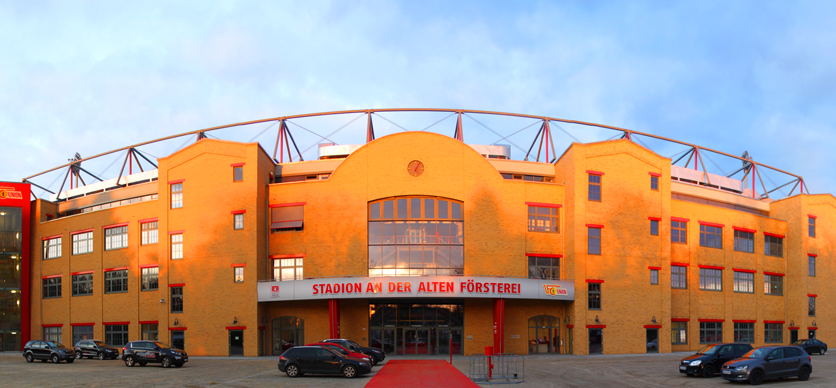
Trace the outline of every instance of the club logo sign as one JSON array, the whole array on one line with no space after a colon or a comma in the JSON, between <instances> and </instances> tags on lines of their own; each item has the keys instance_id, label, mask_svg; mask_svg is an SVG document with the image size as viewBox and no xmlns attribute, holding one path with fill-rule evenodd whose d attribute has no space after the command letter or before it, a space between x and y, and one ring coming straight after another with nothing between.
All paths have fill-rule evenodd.
<instances>
[{"instance_id":1,"label":"club logo sign","mask_svg":"<svg viewBox=\"0 0 836 388\"><path fill-rule=\"evenodd\" d=\"M279 286L277 285L273 285L271 288L271 297L274 298L278 298L280 297L279 290Z\"/></svg>"},{"instance_id":2,"label":"club logo sign","mask_svg":"<svg viewBox=\"0 0 836 388\"><path fill-rule=\"evenodd\" d=\"M14 190L13 188L5 187L0 187L0 200L9 199L23 199L22 193L19 191Z\"/></svg>"},{"instance_id":3,"label":"club logo sign","mask_svg":"<svg viewBox=\"0 0 836 388\"><path fill-rule=\"evenodd\" d=\"M563 289L562 289L560 285L555 285L543 284L544 290L546 295L554 296L561 295L567 295L567 290Z\"/></svg>"}]
</instances>

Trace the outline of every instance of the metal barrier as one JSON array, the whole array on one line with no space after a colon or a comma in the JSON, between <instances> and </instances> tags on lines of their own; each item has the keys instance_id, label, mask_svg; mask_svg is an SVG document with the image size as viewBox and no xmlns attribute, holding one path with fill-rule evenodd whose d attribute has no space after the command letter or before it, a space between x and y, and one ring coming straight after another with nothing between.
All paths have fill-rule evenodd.
<instances>
[{"instance_id":1,"label":"metal barrier","mask_svg":"<svg viewBox=\"0 0 836 388\"><path fill-rule=\"evenodd\" d=\"M497 384L511 384L524 382L524 357L514 354L496 354L492 355L478 354L470 354L469 378L476 383Z\"/></svg>"}]
</instances>

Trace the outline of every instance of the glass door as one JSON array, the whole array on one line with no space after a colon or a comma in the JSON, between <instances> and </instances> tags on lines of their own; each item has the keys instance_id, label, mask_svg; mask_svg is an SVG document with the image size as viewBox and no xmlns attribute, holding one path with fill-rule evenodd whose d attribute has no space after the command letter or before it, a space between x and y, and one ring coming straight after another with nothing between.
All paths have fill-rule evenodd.
<instances>
[{"instance_id":1,"label":"glass door","mask_svg":"<svg viewBox=\"0 0 836 388\"><path fill-rule=\"evenodd\" d=\"M603 329L589 329L589 354L603 354Z\"/></svg>"},{"instance_id":2,"label":"glass door","mask_svg":"<svg viewBox=\"0 0 836 388\"><path fill-rule=\"evenodd\" d=\"M430 329L416 329L416 354L426 355L433 354L432 351Z\"/></svg>"},{"instance_id":3,"label":"glass door","mask_svg":"<svg viewBox=\"0 0 836 388\"><path fill-rule=\"evenodd\" d=\"M659 353L659 346L658 329L646 329L646 353Z\"/></svg>"},{"instance_id":4,"label":"glass door","mask_svg":"<svg viewBox=\"0 0 836 388\"><path fill-rule=\"evenodd\" d=\"M404 339L404 329L402 328L397 328L395 340L396 342L396 354L402 355L405 354Z\"/></svg>"}]
</instances>

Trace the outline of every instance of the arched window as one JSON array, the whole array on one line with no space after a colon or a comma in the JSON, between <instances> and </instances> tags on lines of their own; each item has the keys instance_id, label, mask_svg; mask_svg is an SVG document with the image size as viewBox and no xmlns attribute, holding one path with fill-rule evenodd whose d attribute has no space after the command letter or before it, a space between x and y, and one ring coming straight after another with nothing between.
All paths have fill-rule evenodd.
<instances>
[{"instance_id":1,"label":"arched window","mask_svg":"<svg viewBox=\"0 0 836 388\"><path fill-rule=\"evenodd\" d=\"M392 197L369 202L368 246L369 250L369 276L463 275L464 266L463 249L463 202L437 197Z\"/></svg>"},{"instance_id":2,"label":"arched window","mask_svg":"<svg viewBox=\"0 0 836 388\"><path fill-rule=\"evenodd\" d=\"M560 321L557 317L545 315L532 317L528 321L529 354L559 353L560 339Z\"/></svg>"},{"instance_id":3,"label":"arched window","mask_svg":"<svg viewBox=\"0 0 836 388\"><path fill-rule=\"evenodd\" d=\"M272 334L273 340L272 355L280 355L286 350L295 346L304 345L304 320L300 318L292 316L284 316L272 320Z\"/></svg>"}]
</instances>

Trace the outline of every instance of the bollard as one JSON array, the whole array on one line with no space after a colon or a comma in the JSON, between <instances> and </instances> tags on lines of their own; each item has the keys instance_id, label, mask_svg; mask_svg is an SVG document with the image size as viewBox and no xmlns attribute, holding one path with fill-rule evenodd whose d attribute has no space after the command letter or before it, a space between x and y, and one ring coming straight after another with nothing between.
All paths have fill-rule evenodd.
<instances>
[{"instance_id":1,"label":"bollard","mask_svg":"<svg viewBox=\"0 0 836 388\"><path fill-rule=\"evenodd\" d=\"M492 362L493 348L492 346L486 346L485 349L485 355L487 356L488 366L488 381L490 381L492 377L492 372L493 366Z\"/></svg>"}]
</instances>

